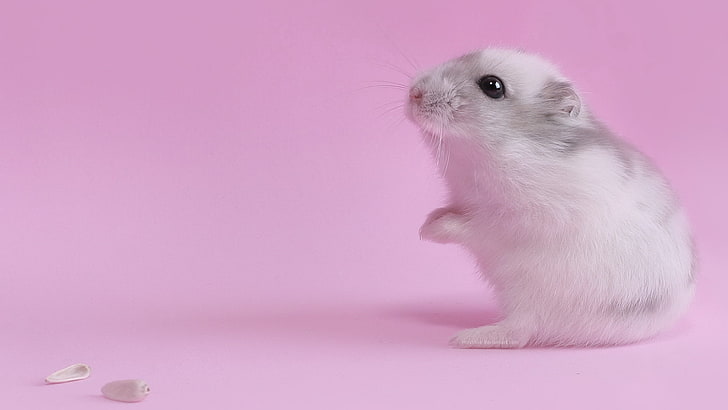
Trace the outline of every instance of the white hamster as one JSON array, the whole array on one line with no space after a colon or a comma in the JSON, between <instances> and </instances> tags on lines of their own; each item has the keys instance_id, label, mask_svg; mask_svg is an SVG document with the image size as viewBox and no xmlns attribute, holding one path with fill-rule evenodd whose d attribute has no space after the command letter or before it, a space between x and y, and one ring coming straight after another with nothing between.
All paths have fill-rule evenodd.
<instances>
[{"instance_id":1,"label":"white hamster","mask_svg":"<svg viewBox=\"0 0 728 410\"><path fill-rule=\"evenodd\" d=\"M551 64L537 56L518 51L502 49L487 49L459 57L418 75L411 84L405 113L420 129L431 148L448 189L448 206L432 211L420 231L421 237L435 242L460 244L475 257L481 274L494 288L504 311L504 319L494 324L461 331L451 341L452 346L462 348L517 348L527 346L587 346L623 344L648 338L673 323L686 309L694 293L695 258L691 234L685 214L665 179L644 155L619 139L591 114L572 84Z\"/></svg>"}]
</instances>

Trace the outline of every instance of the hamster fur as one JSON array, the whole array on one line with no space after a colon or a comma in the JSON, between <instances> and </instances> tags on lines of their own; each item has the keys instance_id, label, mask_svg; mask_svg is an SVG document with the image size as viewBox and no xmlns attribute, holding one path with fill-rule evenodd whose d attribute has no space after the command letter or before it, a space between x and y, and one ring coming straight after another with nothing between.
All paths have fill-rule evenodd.
<instances>
[{"instance_id":1,"label":"hamster fur","mask_svg":"<svg viewBox=\"0 0 728 410\"><path fill-rule=\"evenodd\" d=\"M410 88L405 113L420 129L431 150L448 189L448 206L432 211L421 228L420 237L434 242L460 244L474 256L482 276L494 287L505 315L499 323L461 331L451 341L452 346L462 348L517 348L530 345L579 346L626 344L650 337L672 324L686 309L694 292L695 257L689 226L684 212L665 179L644 155L616 137L590 113L572 84L551 64L537 56L507 49L484 49L447 62L415 77ZM489 97L479 83L484 79L492 81L484 86L497 98Z\"/></svg>"}]
</instances>

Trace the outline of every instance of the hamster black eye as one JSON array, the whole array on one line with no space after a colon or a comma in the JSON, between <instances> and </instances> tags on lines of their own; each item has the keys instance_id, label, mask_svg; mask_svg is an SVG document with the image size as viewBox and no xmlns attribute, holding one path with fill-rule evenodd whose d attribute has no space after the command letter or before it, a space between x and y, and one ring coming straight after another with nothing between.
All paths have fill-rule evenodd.
<instances>
[{"instance_id":1,"label":"hamster black eye","mask_svg":"<svg viewBox=\"0 0 728 410\"><path fill-rule=\"evenodd\" d=\"M487 75L480 78L477 83L481 90L489 97L495 99L499 99L504 98L505 94L505 88L502 81L498 77L490 75Z\"/></svg>"}]
</instances>

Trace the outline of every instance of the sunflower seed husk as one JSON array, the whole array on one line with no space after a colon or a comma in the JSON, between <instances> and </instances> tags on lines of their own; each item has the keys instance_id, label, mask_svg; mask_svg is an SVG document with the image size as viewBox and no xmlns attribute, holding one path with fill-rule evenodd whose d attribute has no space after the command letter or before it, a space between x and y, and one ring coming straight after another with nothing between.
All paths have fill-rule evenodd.
<instances>
[{"instance_id":1,"label":"sunflower seed husk","mask_svg":"<svg viewBox=\"0 0 728 410\"><path fill-rule=\"evenodd\" d=\"M127 380L119 380L108 383L102 387L101 392L106 398L117 401L128 402L138 402L144 400L150 391L149 386L144 381L137 379L131 379Z\"/></svg>"},{"instance_id":2,"label":"sunflower seed husk","mask_svg":"<svg viewBox=\"0 0 728 410\"><path fill-rule=\"evenodd\" d=\"M63 369L57 371L46 377L45 382L49 384L65 383L68 382L86 379L90 376L90 368L87 364L74 364Z\"/></svg>"}]
</instances>

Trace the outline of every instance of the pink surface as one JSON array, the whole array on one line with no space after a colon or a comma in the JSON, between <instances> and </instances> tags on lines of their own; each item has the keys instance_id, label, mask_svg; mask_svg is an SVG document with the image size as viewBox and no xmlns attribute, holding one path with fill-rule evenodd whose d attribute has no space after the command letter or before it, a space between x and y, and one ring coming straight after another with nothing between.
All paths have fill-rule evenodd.
<instances>
[{"instance_id":1,"label":"pink surface","mask_svg":"<svg viewBox=\"0 0 728 410\"><path fill-rule=\"evenodd\" d=\"M100 386L113 379L144 378L153 392L139 408L362 409L535 408L587 409L707 409L725 406L727 259L726 255L728 146L726 127L728 80L726 5L693 2L449 1L435 6L423 1L275 2L253 6L244 1L3 1L0 5L0 311L0 409L95 409L125 406L99 397ZM386 112L404 94L396 89L369 86L379 81L407 81L390 64L412 73L407 57L423 68L487 44L517 46L542 53L560 64L584 92L594 111L629 140L649 153L674 183L693 220L701 256L700 287L695 305L681 325L656 340L632 346L590 350L459 351L447 348L447 340L458 330L487 323L496 315L492 299L473 273L473 262L457 248L420 242L416 233L427 212L441 203L442 188L413 125L400 123L401 111ZM89 381L44 387L44 376L73 362L88 362L95 372Z\"/></svg>"}]
</instances>

